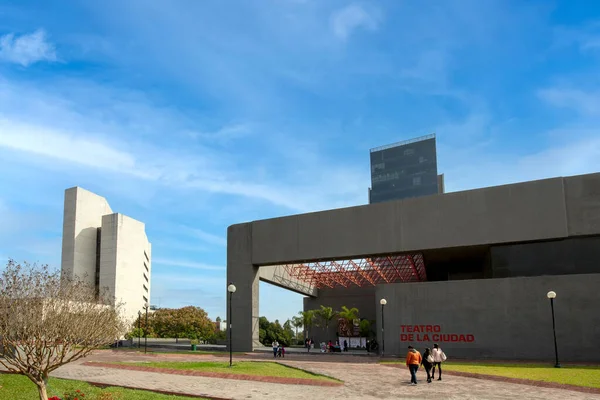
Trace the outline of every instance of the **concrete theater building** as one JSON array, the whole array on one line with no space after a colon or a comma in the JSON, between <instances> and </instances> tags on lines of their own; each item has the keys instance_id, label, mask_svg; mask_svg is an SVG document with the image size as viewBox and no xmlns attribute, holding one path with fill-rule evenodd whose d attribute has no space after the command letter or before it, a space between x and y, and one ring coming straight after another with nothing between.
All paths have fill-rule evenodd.
<instances>
[{"instance_id":1,"label":"concrete theater building","mask_svg":"<svg viewBox=\"0 0 600 400\"><path fill-rule=\"evenodd\" d=\"M98 290L108 290L113 301L125 303L123 309L126 318L133 322L139 313L150 300L151 280L151 245L145 233L145 224L122 214L113 212L105 198L79 187L73 187L65 191L61 271L63 275L73 278L83 279Z\"/></svg>"},{"instance_id":2,"label":"concrete theater building","mask_svg":"<svg viewBox=\"0 0 600 400\"><path fill-rule=\"evenodd\" d=\"M375 320L378 344L385 338L385 354L403 356L409 343L422 350L437 341L451 358L529 359L550 360L554 358L552 316L547 291L555 291L556 329L560 359L564 361L600 361L597 348L600 338L600 173L569 177L561 177L459 192L433 195L237 224L228 227L227 279L238 287L232 299L232 313L227 320L233 323L233 351L249 351L258 346L258 310L259 280L266 281L306 295L304 307L311 310L323 305L338 309L342 306L357 307L363 318ZM328 333L315 327L311 334L316 341L337 339L334 325ZM382 312L386 321L382 338L381 322ZM380 299L388 300L382 310Z\"/></svg>"}]
</instances>

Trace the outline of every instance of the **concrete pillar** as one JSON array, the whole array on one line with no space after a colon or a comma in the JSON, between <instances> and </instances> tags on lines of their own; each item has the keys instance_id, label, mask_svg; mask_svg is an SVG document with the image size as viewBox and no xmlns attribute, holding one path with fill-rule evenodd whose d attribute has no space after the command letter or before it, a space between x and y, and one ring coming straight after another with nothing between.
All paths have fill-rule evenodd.
<instances>
[{"instance_id":1,"label":"concrete pillar","mask_svg":"<svg viewBox=\"0 0 600 400\"><path fill-rule=\"evenodd\" d=\"M229 344L229 324L233 325L232 336L232 345L233 351L251 351L259 345L259 268L252 264L252 227L251 223L231 225L228 229L227 248L227 285L232 282L236 287L236 291L232 297L232 315L229 315L229 293L227 293L227 338Z\"/></svg>"}]
</instances>

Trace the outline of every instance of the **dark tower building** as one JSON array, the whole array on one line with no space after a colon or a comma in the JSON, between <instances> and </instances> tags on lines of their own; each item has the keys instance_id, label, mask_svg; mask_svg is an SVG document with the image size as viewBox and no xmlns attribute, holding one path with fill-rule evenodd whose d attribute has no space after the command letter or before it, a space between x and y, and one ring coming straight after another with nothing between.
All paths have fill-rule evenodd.
<instances>
[{"instance_id":1,"label":"dark tower building","mask_svg":"<svg viewBox=\"0 0 600 400\"><path fill-rule=\"evenodd\" d=\"M435 134L429 135L372 149L370 151L371 177L371 187L369 191L369 203L374 203L430 195L444 192L444 182L443 175L438 175L437 165L436 142Z\"/></svg>"}]
</instances>

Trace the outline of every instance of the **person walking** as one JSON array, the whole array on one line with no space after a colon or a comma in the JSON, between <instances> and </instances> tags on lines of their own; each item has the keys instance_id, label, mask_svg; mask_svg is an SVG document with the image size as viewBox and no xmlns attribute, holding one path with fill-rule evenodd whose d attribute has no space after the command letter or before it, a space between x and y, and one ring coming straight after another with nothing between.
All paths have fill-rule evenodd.
<instances>
[{"instance_id":1,"label":"person walking","mask_svg":"<svg viewBox=\"0 0 600 400\"><path fill-rule=\"evenodd\" d=\"M427 383L431 383L432 382L431 373L430 375L433 365L434 362L433 357L430 348L426 348L424 353L423 353L421 365L425 368L427 375Z\"/></svg>"},{"instance_id":2,"label":"person walking","mask_svg":"<svg viewBox=\"0 0 600 400\"><path fill-rule=\"evenodd\" d=\"M437 345L439 344L434 344L433 347L434 347L432 351L433 363L431 378L432 380L435 379L435 370L437 366L439 370L438 381L442 381L442 364L447 358L445 354L442 349Z\"/></svg>"},{"instance_id":3,"label":"person walking","mask_svg":"<svg viewBox=\"0 0 600 400\"><path fill-rule=\"evenodd\" d=\"M409 369L411 376L411 385L417 385L417 379L416 374L420 365L422 361L422 357L420 353L415 349L411 346L408 346L408 351L406 359L406 364Z\"/></svg>"},{"instance_id":4,"label":"person walking","mask_svg":"<svg viewBox=\"0 0 600 400\"><path fill-rule=\"evenodd\" d=\"M278 349L279 349L279 345L277 341L275 339L272 343L272 347L274 356L275 359L277 357Z\"/></svg>"}]
</instances>

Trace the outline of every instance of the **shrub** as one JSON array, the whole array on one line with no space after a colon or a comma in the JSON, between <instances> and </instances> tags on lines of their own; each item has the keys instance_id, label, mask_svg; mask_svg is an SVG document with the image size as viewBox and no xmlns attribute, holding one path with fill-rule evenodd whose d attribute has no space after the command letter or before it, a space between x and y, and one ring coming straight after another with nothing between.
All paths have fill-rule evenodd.
<instances>
[{"instance_id":1,"label":"shrub","mask_svg":"<svg viewBox=\"0 0 600 400\"><path fill-rule=\"evenodd\" d=\"M63 396L62 400L84 400L86 396L81 390L77 389L77 390L69 392L66 392Z\"/></svg>"}]
</instances>

